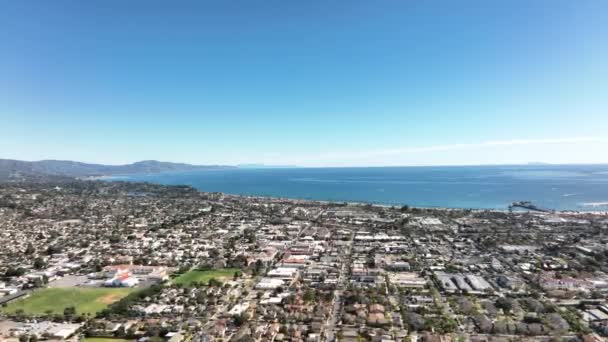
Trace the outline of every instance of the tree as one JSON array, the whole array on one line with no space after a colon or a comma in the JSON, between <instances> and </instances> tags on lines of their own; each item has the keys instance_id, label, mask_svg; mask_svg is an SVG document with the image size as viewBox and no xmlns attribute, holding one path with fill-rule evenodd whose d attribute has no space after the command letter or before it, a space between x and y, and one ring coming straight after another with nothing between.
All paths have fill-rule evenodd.
<instances>
[{"instance_id":1,"label":"tree","mask_svg":"<svg viewBox=\"0 0 608 342\"><path fill-rule=\"evenodd\" d=\"M183 274L188 272L191 268L191 266L187 265L182 265L184 266L180 266L180 267L176 273L179 274Z\"/></svg>"},{"instance_id":2,"label":"tree","mask_svg":"<svg viewBox=\"0 0 608 342\"><path fill-rule=\"evenodd\" d=\"M31 243L29 244L28 245L26 249L25 252L26 255L30 255L35 253L35 249Z\"/></svg>"},{"instance_id":3,"label":"tree","mask_svg":"<svg viewBox=\"0 0 608 342\"><path fill-rule=\"evenodd\" d=\"M506 313L508 314L512 309L512 302L506 298L502 297L501 297L496 300L495 305L496 307L501 309Z\"/></svg>"},{"instance_id":4,"label":"tree","mask_svg":"<svg viewBox=\"0 0 608 342\"><path fill-rule=\"evenodd\" d=\"M366 267L371 268L375 268L375 259L372 257L368 257L366 260Z\"/></svg>"},{"instance_id":5,"label":"tree","mask_svg":"<svg viewBox=\"0 0 608 342\"><path fill-rule=\"evenodd\" d=\"M114 336L120 338L125 337L126 335L126 331L124 327L125 326L121 326L114 332Z\"/></svg>"},{"instance_id":6,"label":"tree","mask_svg":"<svg viewBox=\"0 0 608 342\"><path fill-rule=\"evenodd\" d=\"M215 259L215 258L219 257L220 254L218 250L214 248L215 249L210 249L208 252L209 256L211 259Z\"/></svg>"},{"instance_id":7,"label":"tree","mask_svg":"<svg viewBox=\"0 0 608 342\"><path fill-rule=\"evenodd\" d=\"M303 300L308 303L314 302L316 297L316 294L314 290L313 289L309 289L304 293L303 298Z\"/></svg>"},{"instance_id":8,"label":"tree","mask_svg":"<svg viewBox=\"0 0 608 342\"><path fill-rule=\"evenodd\" d=\"M24 268L19 267L19 268L10 267L6 270L5 275L7 277L18 277L24 275L26 271Z\"/></svg>"},{"instance_id":9,"label":"tree","mask_svg":"<svg viewBox=\"0 0 608 342\"><path fill-rule=\"evenodd\" d=\"M41 269L45 267L46 265L46 264L42 258L39 257L34 260L33 268L34 267L36 269Z\"/></svg>"},{"instance_id":10,"label":"tree","mask_svg":"<svg viewBox=\"0 0 608 342\"><path fill-rule=\"evenodd\" d=\"M411 330L417 331L422 330L425 328L425 319L420 315L416 313L412 312L405 312L403 316L404 316L404 320Z\"/></svg>"},{"instance_id":11,"label":"tree","mask_svg":"<svg viewBox=\"0 0 608 342\"><path fill-rule=\"evenodd\" d=\"M40 278L35 278L33 282L33 286L36 288L40 288L44 286L44 283L42 279Z\"/></svg>"},{"instance_id":12,"label":"tree","mask_svg":"<svg viewBox=\"0 0 608 342\"><path fill-rule=\"evenodd\" d=\"M76 310L74 306L70 306L70 307L65 308L63 313L66 320L71 321L72 319L76 314Z\"/></svg>"},{"instance_id":13,"label":"tree","mask_svg":"<svg viewBox=\"0 0 608 342\"><path fill-rule=\"evenodd\" d=\"M255 231L252 229L248 229L250 228L246 229L245 228L243 235L244 239L250 244L255 243L256 239L255 235Z\"/></svg>"},{"instance_id":14,"label":"tree","mask_svg":"<svg viewBox=\"0 0 608 342\"><path fill-rule=\"evenodd\" d=\"M47 255L51 255L61 253L62 249L58 246L49 246L46 251Z\"/></svg>"},{"instance_id":15,"label":"tree","mask_svg":"<svg viewBox=\"0 0 608 342\"><path fill-rule=\"evenodd\" d=\"M254 265L252 272L254 276L255 276L259 275L262 271L264 266L263 263L260 259L257 259Z\"/></svg>"},{"instance_id":16,"label":"tree","mask_svg":"<svg viewBox=\"0 0 608 342\"><path fill-rule=\"evenodd\" d=\"M208 286L213 287L220 287L222 285L221 281L218 280L214 278L210 278L208 281Z\"/></svg>"},{"instance_id":17,"label":"tree","mask_svg":"<svg viewBox=\"0 0 608 342\"><path fill-rule=\"evenodd\" d=\"M246 313L242 313L239 315L234 315L233 318L234 324L238 327L242 326L243 324L247 322L249 318L247 314Z\"/></svg>"}]
</instances>

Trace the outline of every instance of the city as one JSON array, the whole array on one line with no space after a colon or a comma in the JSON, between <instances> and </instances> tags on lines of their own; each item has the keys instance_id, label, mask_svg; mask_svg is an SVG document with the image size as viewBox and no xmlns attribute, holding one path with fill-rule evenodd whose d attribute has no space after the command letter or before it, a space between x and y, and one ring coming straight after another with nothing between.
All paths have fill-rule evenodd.
<instances>
[{"instance_id":1,"label":"city","mask_svg":"<svg viewBox=\"0 0 608 342\"><path fill-rule=\"evenodd\" d=\"M0 342L608 342L608 64L608 0L288 1L17 0L1 2L0 16Z\"/></svg>"},{"instance_id":2,"label":"city","mask_svg":"<svg viewBox=\"0 0 608 342\"><path fill-rule=\"evenodd\" d=\"M601 212L546 212L439 209L249 197L200 192L186 186L164 186L145 183L72 181L55 183L7 183L0 185L0 275L0 341L70 340L100 341L104 338L145 341L557 341L602 341L608 334L608 239L603 233L608 227L608 216Z\"/></svg>"}]
</instances>

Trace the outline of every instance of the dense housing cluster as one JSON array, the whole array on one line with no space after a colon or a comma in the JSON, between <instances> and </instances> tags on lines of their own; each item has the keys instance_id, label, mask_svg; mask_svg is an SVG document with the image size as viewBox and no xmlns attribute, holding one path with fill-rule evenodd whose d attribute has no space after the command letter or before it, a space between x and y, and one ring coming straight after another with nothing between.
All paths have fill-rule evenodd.
<instances>
[{"instance_id":1,"label":"dense housing cluster","mask_svg":"<svg viewBox=\"0 0 608 342\"><path fill-rule=\"evenodd\" d=\"M411 208L247 197L197 192L191 188L115 182L77 181L58 184L41 183L0 185L0 274L0 341L77 340L83 337L110 337L146 341L505 341L533 340L599 341L608 335L608 248L603 233L608 226L608 216L602 213L543 213Z\"/></svg>"}]
</instances>

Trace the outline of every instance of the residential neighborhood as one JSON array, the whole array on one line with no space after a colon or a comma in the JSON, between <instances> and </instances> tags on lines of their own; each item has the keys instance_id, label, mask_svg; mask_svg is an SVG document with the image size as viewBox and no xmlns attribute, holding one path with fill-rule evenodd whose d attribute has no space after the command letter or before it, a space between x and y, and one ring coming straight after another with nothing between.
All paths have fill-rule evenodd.
<instances>
[{"instance_id":1,"label":"residential neighborhood","mask_svg":"<svg viewBox=\"0 0 608 342\"><path fill-rule=\"evenodd\" d=\"M608 216L601 212L547 212L414 208L241 196L200 192L185 186L165 186L140 183L88 181L0 184L0 341L96 341L104 338L120 341L451 341L604 341L608 334L608 235Z\"/></svg>"}]
</instances>

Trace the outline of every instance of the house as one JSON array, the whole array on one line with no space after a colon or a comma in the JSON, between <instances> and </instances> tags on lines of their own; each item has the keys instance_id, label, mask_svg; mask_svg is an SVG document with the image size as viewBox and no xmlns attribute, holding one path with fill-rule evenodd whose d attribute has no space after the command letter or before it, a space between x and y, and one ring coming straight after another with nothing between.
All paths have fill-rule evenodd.
<instances>
[{"instance_id":1,"label":"house","mask_svg":"<svg viewBox=\"0 0 608 342\"><path fill-rule=\"evenodd\" d=\"M127 272L131 273L135 277L143 278L154 281L162 281L168 279L168 271L167 267L161 266L128 265L111 265L104 268L106 276L112 278L121 273Z\"/></svg>"},{"instance_id":2,"label":"house","mask_svg":"<svg viewBox=\"0 0 608 342\"><path fill-rule=\"evenodd\" d=\"M283 280L274 278L262 278L255 287L257 289L275 289L284 285L284 284Z\"/></svg>"},{"instance_id":3,"label":"house","mask_svg":"<svg viewBox=\"0 0 608 342\"><path fill-rule=\"evenodd\" d=\"M496 283L500 286L511 290L517 290L521 288L524 284L523 280L513 277L508 277L503 275L499 275L496 279Z\"/></svg>"},{"instance_id":4,"label":"house","mask_svg":"<svg viewBox=\"0 0 608 342\"><path fill-rule=\"evenodd\" d=\"M483 277L475 275L469 274L470 275L466 275L466 279L473 289L477 291L481 291L492 290L492 287Z\"/></svg>"},{"instance_id":5,"label":"house","mask_svg":"<svg viewBox=\"0 0 608 342\"><path fill-rule=\"evenodd\" d=\"M411 268L409 263L404 261L394 261L396 262L389 263L386 268L395 271L410 271Z\"/></svg>"},{"instance_id":6,"label":"house","mask_svg":"<svg viewBox=\"0 0 608 342\"><path fill-rule=\"evenodd\" d=\"M281 266L287 268L303 268L307 266L307 259L305 258L299 258L291 257L287 259L285 259L281 262Z\"/></svg>"},{"instance_id":7,"label":"house","mask_svg":"<svg viewBox=\"0 0 608 342\"><path fill-rule=\"evenodd\" d=\"M237 304L231 308L231 310L227 313L230 315L239 315L248 310L250 305L248 302L243 302L245 303L241 303Z\"/></svg>"},{"instance_id":8,"label":"house","mask_svg":"<svg viewBox=\"0 0 608 342\"><path fill-rule=\"evenodd\" d=\"M169 332L163 337L169 342L180 342L184 340L184 335L180 332Z\"/></svg>"},{"instance_id":9,"label":"house","mask_svg":"<svg viewBox=\"0 0 608 342\"><path fill-rule=\"evenodd\" d=\"M590 321L597 322L608 322L608 314L598 309L593 309L587 311L589 315L588 317Z\"/></svg>"},{"instance_id":10,"label":"house","mask_svg":"<svg viewBox=\"0 0 608 342\"><path fill-rule=\"evenodd\" d=\"M291 281L297 276L298 270L297 268L291 267L279 267L272 270L267 273L267 276L272 278L276 278L287 281Z\"/></svg>"},{"instance_id":11,"label":"house","mask_svg":"<svg viewBox=\"0 0 608 342\"><path fill-rule=\"evenodd\" d=\"M391 273L388 275L391 283L396 285L400 287L411 288L424 288L426 285L426 280L418 276L418 274L410 272L405 272L403 273Z\"/></svg>"},{"instance_id":12,"label":"house","mask_svg":"<svg viewBox=\"0 0 608 342\"><path fill-rule=\"evenodd\" d=\"M0 288L0 297L16 294L18 291L18 289L16 288L10 287L6 287L4 288Z\"/></svg>"},{"instance_id":13,"label":"house","mask_svg":"<svg viewBox=\"0 0 608 342\"><path fill-rule=\"evenodd\" d=\"M571 290L576 291L587 290L593 287L593 284L587 280L568 277L559 278L555 278L548 275L540 277L539 284L543 289L548 290Z\"/></svg>"}]
</instances>

